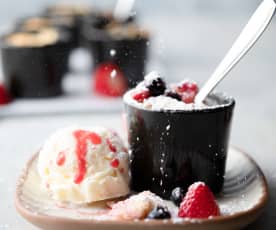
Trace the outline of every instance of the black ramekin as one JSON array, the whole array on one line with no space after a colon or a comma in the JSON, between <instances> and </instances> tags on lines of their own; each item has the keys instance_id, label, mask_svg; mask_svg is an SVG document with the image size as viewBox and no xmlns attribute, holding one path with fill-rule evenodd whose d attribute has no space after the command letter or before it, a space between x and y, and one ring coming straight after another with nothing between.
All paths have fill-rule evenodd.
<instances>
[{"instance_id":1,"label":"black ramekin","mask_svg":"<svg viewBox=\"0 0 276 230\"><path fill-rule=\"evenodd\" d=\"M1 47L2 65L5 83L9 91L14 98L31 98L50 97L57 96L62 94L62 80L64 75L67 70L67 66L68 56L71 49L67 40L60 40L55 43L38 47L11 46L5 40L7 36L1 38Z\"/></svg>"},{"instance_id":2,"label":"black ramekin","mask_svg":"<svg viewBox=\"0 0 276 230\"><path fill-rule=\"evenodd\" d=\"M80 18L80 21L82 33L84 33L88 30L95 28L96 29L102 30L103 33L104 31L106 26L112 24L117 24L126 25L130 23L134 23L136 20L136 15L131 15L123 21L119 21L115 19L112 13L112 12L105 11L107 12L96 11L94 11L89 14L85 15L84 17ZM94 35L96 36L100 33L98 30L98 33Z\"/></svg>"},{"instance_id":3,"label":"black ramekin","mask_svg":"<svg viewBox=\"0 0 276 230\"><path fill-rule=\"evenodd\" d=\"M203 109L179 111L153 111L147 110L134 106L124 98L125 108L127 116L128 126L129 145L131 153L131 176L132 174L131 186L134 191L140 191L149 190L165 198L169 198L172 190L176 187L181 187L185 189L194 182L199 181L205 182L211 189L216 194L222 190L224 179L225 168L232 116L235 103L234 99L223 96L219 94L214 94L211 96L218 101L219 105Z\"/></svg>"},{"instance_id":4,"label":"black ramekin","mask_svg":"<svg viewBox=\"0 0 276 230\"><path fill-rule=\"evenodd\" d=\"M90 6L85 6L87 12L81 13L75 12L79 5L75 5L76 9L74 11L74 6L66 5L67 4L63 5L59 5L61 6L56 5L50 6L45 9L43 13L43 16L47 17L52 20L53 23L60 28L62 28L68 31L69 31L73 41L74 48L78 47L81 45L80 38L80 32L82 20L82 18L86 16L87 15L92 14L92 10L91 10ZM65 13L58 7L65 7L65 8L69 7L69 11ZM66 21L70 21L70 23L63 23ZM70 12L71 9L72 12Z\"/></svg>"},{"instance_id":5,"label":"black ramekin","mask_svg":"<svg viewBox=\"0 0 276 230\"><path fill-rule=\"evenodd\" d=\"M72 21L66 22L62 20L59 19L49 18L45 16L32 16L23 18L17 20L13 29L13 32L28 32L37 31L46 27L51 27L56 29L59 33L62 38L64 45L66 44L67 46L67 50L71 51L76 48L78 42L77 42L74 28L72 26ZM70 52L67 52L66 63L68 64L64 66L64 72L68 72L69 70L69 60ZM37 20L42 22L40 23L30 23L33 20Z\"/></svg>"},{"instance_id":6,"label":"black ramekin","mask_svg":"<svg viewBox=\"0 0 276 230\"><path fill-rule=\"evenodd\" d=\"M32 16L21 18L16 21L14 30L15 32L19 31L20 32L36 30L42 29L44 27L53 27L60 31L62 33L66 33L66 35L70 41L71 49L76 48L74 47L78 46L79 40L78 41L79 36L79 32L76 25L76 19L69 17L60 17L52 15L41 15L37 16ZM30 26L30 22L33 20L40 20L44 23L38 23L32 25L34 26Z\"/></svg>"}]
</instances>

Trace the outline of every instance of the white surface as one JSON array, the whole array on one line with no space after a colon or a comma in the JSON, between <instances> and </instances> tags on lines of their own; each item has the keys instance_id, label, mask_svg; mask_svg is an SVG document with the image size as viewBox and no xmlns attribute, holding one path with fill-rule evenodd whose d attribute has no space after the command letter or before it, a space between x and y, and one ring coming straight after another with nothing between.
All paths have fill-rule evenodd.
<instances>
[{"instance_id":1,"label":"white surface","mask_svg":"<svg viewBox=\"0 0 276 230\"><path fill-rule=\"evenodd\" d=\"M64 85L65 94L61 96L57 97L42 99L18 99L9 104L5 106L0 107L0 117L24 116L47 115L54 115L70 113L89 113L93 112L104 113L114 111L118 112L122 110L123 104L121 98L106 97L93 94L91 89L92 81L90 75L73 75L68 74L66 77L63 85Z\"/></svg>"},{"instance_id":2,"label":"white surface","mask_svg":"<svg viewBox=\"0 0 276 230\"><path fill-rule=\"evenodd\" d=\"M1 108L0 109L0 117L22 116L47 115L54 115L70 113L79 113L104 112L102 113L113 111L120 111L123 106L121 99L104 98L93 95L86 95L88 96L70 97L63 96L58 98L52 99L47 99L33 100L21 99ZM108 106L105 104L108 103Z\"/></svg>"}]
</instances>

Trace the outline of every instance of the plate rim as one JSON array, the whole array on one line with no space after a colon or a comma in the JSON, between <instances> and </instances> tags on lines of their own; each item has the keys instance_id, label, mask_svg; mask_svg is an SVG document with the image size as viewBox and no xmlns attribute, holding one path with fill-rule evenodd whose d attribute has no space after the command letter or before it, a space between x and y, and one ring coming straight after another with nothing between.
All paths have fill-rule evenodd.
<instances>
[{"instance_id":1,"label":"plate rim","mask_svg":"<svg viewBox=\"0 0 276 230\"><path fill-rule=\"evenodd\" d=\"M254 217L254 220L261 214L267 203L269 198L269 193L267 180L263 172L260 167L252 157L244 151L237 147L231 146L228 151L232 149L233 150L238 152L248 159L251 163L255 165L262 182L263 192L262 197L260 198L258 203L248 210L235 213L230 215L214 217L206 219L195 219L183 218L183 220L179 220L175 221L171 220L152 220L148 221L142 220L138 221L128 220L106 220L84 219L79 220L75 219L62 217L46 215L34 213L28 210L22 203L20 197L24 180L32 163L38 156L38 151L27 161L27 163L19 175L17 180L14 199L14 205L17 211L23 218L36 225L38 225L33 222L37 223L46 221L47 223L60 222L67 224L76 223L90 225L96 224L99 226L109 226L113 225L120 226L122 225L127 226L169 226L173 226L178 225L183 226L201 224L220 224L228 221L232 221L238 219L245 218Z\"/></svg>"}]
</instances>

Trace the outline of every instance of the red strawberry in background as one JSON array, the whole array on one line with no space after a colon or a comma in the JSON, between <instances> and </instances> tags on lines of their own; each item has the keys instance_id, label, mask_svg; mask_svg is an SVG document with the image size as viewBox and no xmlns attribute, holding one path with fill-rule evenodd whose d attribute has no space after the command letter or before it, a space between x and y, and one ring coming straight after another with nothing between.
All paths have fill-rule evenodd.
<instances>
[{"instance_id":1,"label":"red strawberry in background","mask_svg":"<svg viewBox=\"0 0 276 230\"><path fill-rule=\"evenodd\" d=\"M193 218L207 218L211 216L218 216L220 215L220 211L213 194L209 188L202 182L198 182L193 184L189 187L187 192L180 206L180 207L178 215L180 217L186 218L184 217Z\"/></svg>"},{"instance_id":2,"label":"red strawberry in background","mask_svg":"<svg viewBox=\"0 0 276 230\"><path fill-rule=\"evenodd\" d=\"M102 95L116 97L121 96L127 91L128 87L127 80L126 78L118 66L112 63L103 63L98 66L94 74L94 88L95 92Z\"/></svg>"},{"instance_id":3,"label":"red strawberry in background","mask_svg":"<svg viewBox=\"0 0 276 230\"><path fill-rule=\"evenodd\" d=\"M8 92L4 86L4 85L0 83L0 105L4 105L9 103L10 101L11 103L11 98Z\"/></svg>"}]
</instances>

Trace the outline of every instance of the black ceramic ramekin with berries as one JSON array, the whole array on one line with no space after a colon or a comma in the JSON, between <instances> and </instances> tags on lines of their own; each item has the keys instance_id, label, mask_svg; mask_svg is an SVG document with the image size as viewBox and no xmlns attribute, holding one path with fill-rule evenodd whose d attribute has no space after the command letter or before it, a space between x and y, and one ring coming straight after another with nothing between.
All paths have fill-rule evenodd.
<instances>
[{"instance_id":1,"label":"black ceramic ramekin with berries","mask_svg":"<svg viewBox=\"0 0 276 230\"><path fill-rule=\"evenodd\" d=\"M208 97L216 101L218 105L200 109L194 110L164 111L152 111L137 107L128 102L124 97L125 108L127 116L129 145L131 153L131 176L132 174L131 186L134 191L140 191L149 190L165 198L169 198L172 190L176 187L181 187L186 190L191 183L198 181L202 181L206 183L216 195L222 190L223 185L228 146L233 111L235 104L234 99L226 97L221 94L214 94Z\"/></svg>"},{"instance_id":2,"label":"black ceramic ramekin with berries","mask_svg":"<svg viewBox=\"0 0 276 230\"><path fill-rule=\"evenodd\" d=\"M5 84L6 84L9 91L14 98L38 98L59 96L63 93L62 86L62 80L64 75L67 70L67 66L68 56L71 49L70 41L65 37L60 39L54 43L41 46L15 46L11 45L6 42L7 35L1 38L1 52L3 71Z\"/></svg>"}]
</instances>

